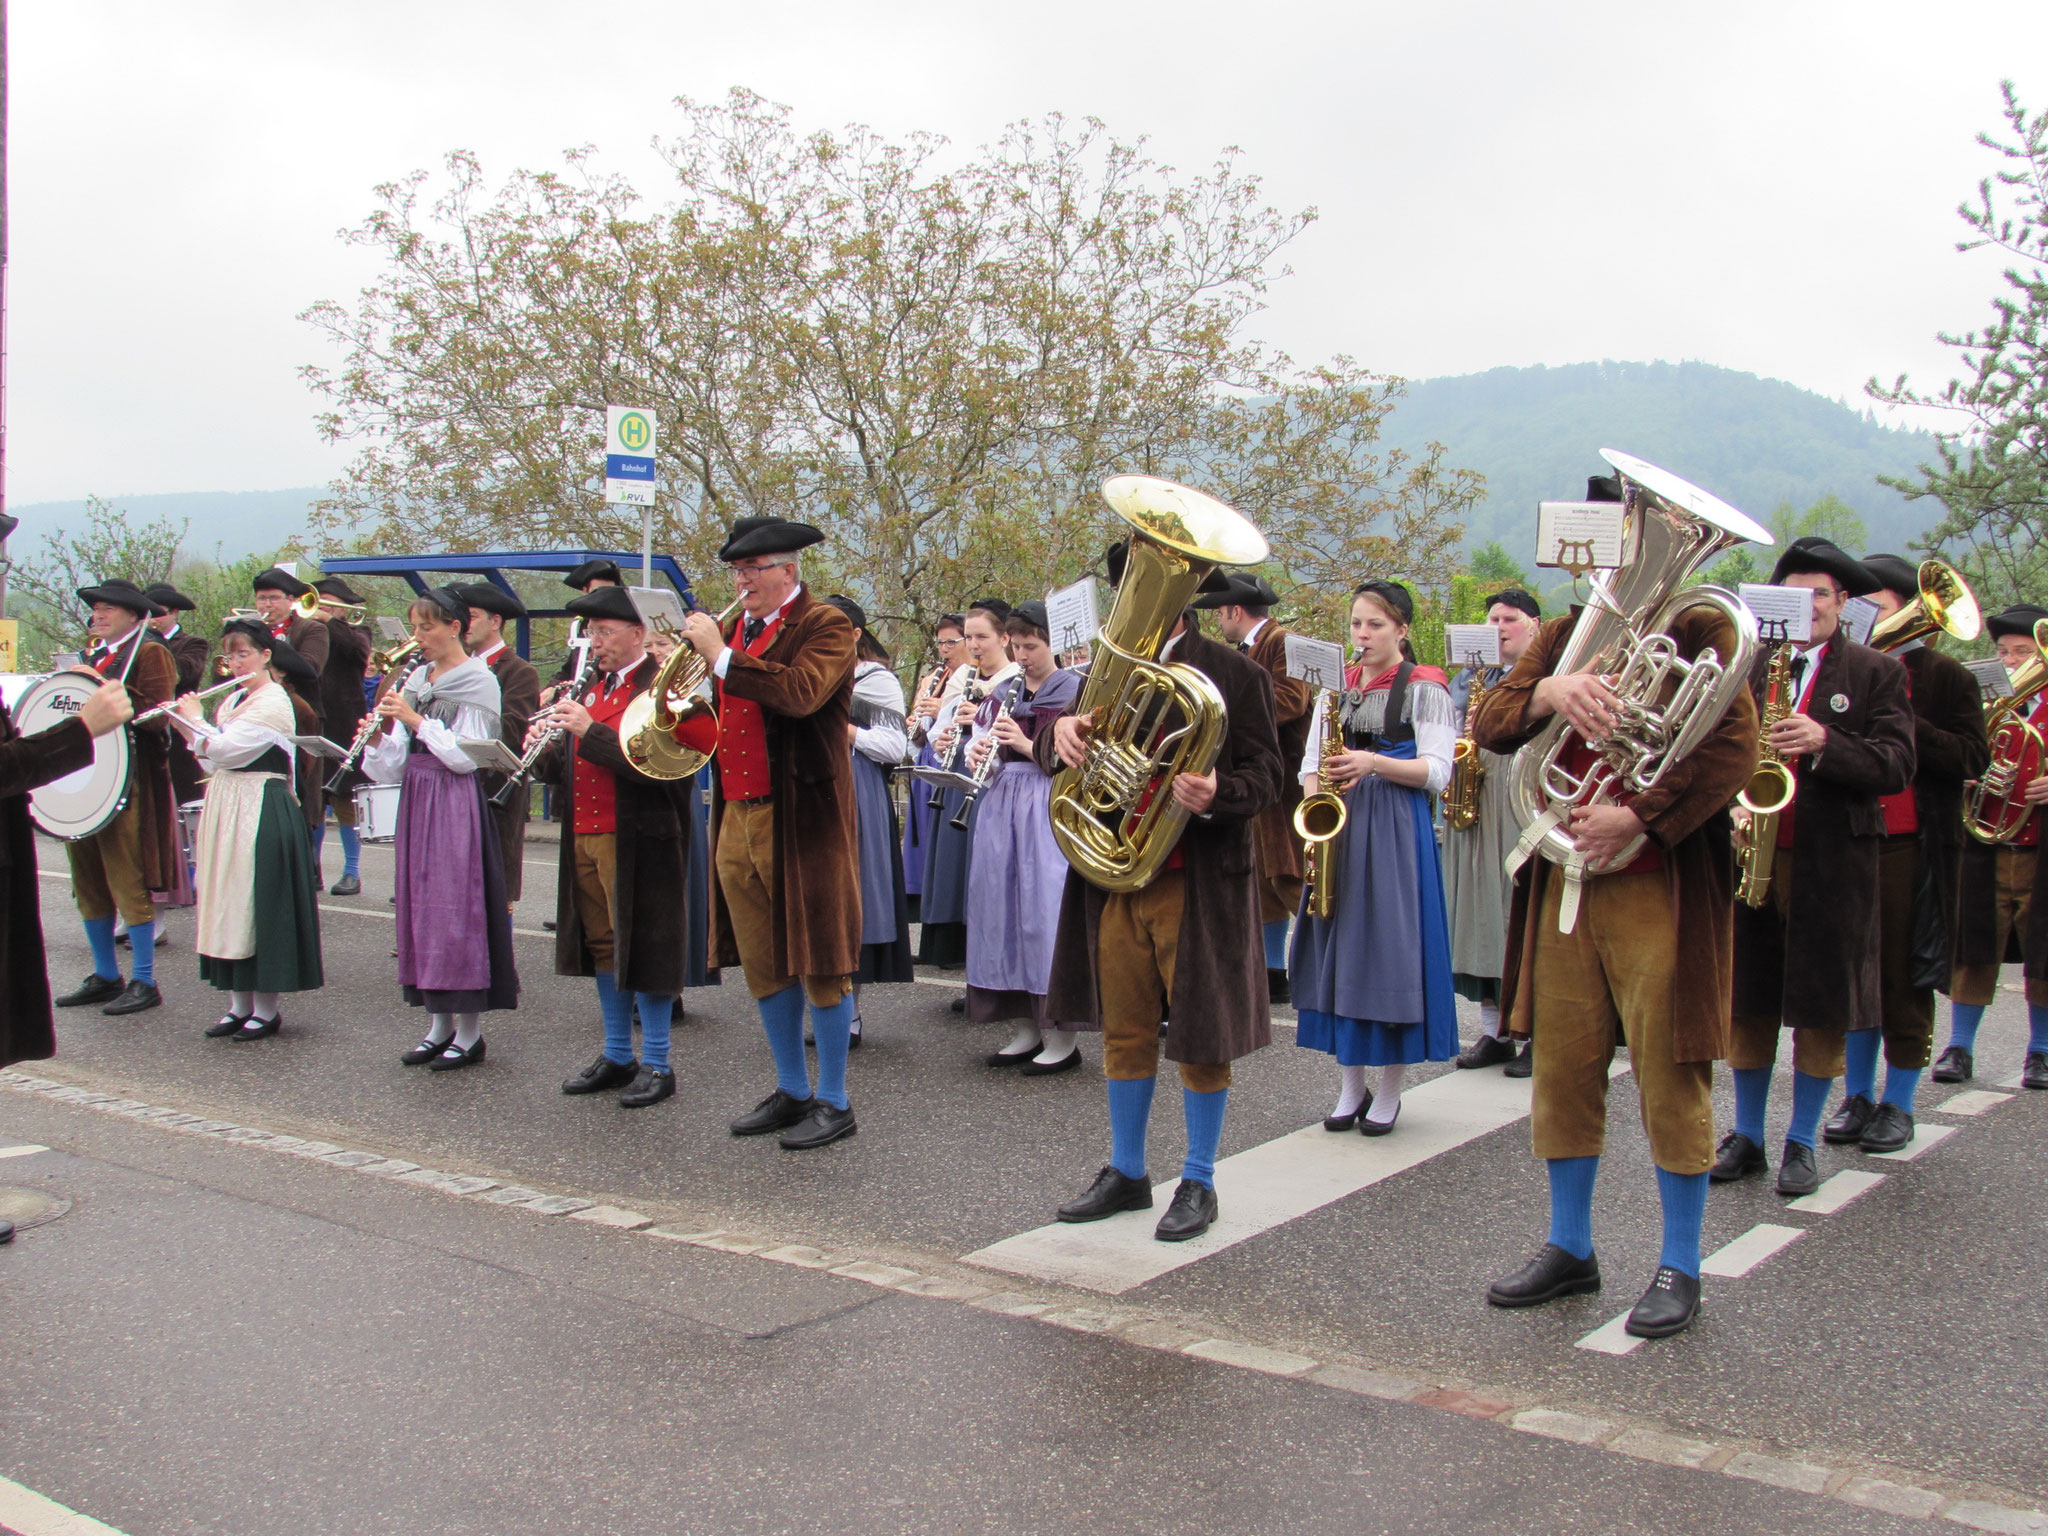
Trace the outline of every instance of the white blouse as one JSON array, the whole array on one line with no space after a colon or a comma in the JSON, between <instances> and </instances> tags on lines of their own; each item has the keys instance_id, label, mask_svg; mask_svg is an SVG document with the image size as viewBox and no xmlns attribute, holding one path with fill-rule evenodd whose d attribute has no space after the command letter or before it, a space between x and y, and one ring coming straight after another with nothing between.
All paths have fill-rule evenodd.
<instances>
[{"instance_id":1,"label":"white blouse","mask_svg":"<svg viewBox=\"0 0 2048 1536\"><path fill-rule=\"evenodd\" d=\"M461 749L460 740L496 740L501 731L499 715L474 705L459 706L453 727L433 718L424 718L418 733L421 744L452 772L465 775L478 771L478 764ZM375 740L363 756L363 771L374 783L389 784L402 782L413 733L403 724L394 720L387 734ZM472 657L458 665L484 665Z\"/></svg>"},{"instance_id":2,"label":"white blouse","mask_svg":"<svg viewBox=\"0 0 2048 1536\"><path fill-rule=\"evenodd\" d=\"M886 768L902 764L908 757L908 736L904 722L905 701L901 682L880 662L868 662L856 672L852 695L881 712L873 724L855 727L854 751Z\"/></svg>"},{"instance_id":3,"label":"white blouse","mask_svg":"<svg viewBox=\"0 0 2048 1536\"><path fill-rule=\"evenodd\" d=\"M1403 719L1414 727L1416 756L1428 766L1423 791L1432 794L1440 793L1450 780L1453 751L1458 737L1449 690L1441 684L1411 677L1403 709ZM1310 716L1310 731L1299 770L1302 781L1319 771L1322 750L1325 689L1319 695ZM1367 694L1360 710L1365 718L1351 721L1352 729L1383 730L1384 711L1389 689ZM1372 718L1376 706L1380 718Z\"/></svg>"},{"instance_id":4,"label":"white blouse","mask_svg":"<svg viewBox=\"0 0 2048 1536\"><path fill-rule=\"evenodd\" d=\"M295 749L289 737L295 724L294 709L281 686L273 681L251 693L234 694L220 713L220 721L211 734L197 735L193 741L193 753L210 772L244 768L275 748L282 748L289 761Z\"/></svg>"}]
</instances>

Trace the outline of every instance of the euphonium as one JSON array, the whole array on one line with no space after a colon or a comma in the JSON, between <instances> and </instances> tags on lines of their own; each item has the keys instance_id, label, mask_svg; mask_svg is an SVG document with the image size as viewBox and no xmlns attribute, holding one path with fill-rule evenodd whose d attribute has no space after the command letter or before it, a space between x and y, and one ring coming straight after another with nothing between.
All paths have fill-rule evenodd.
<instances>
[{"instance_id":1,"label":"euphonium","mask_svg":"<svg viewBox=\"0 0 2048 1536\"><path fill-rule=\"evenodd\" d=\"M2048 747L2040 730L2023 717L2029 703L2048 686L2048 619L2037 621L2033 632L2038 651L2010 673L2012 696L1996 699L1987 712L1986 723L1991 745L1990 761L1984 773L1966 792L1963 816L1968 831L1981 842L2009 845L2025 830L2034 808L2023 799L2027 786L2041 772Z\"/></svg>"},{"instance_id":2,"label":"euphonium","mask_svg":"<svg viewBox=\"0 0 2048 1536\"><path fill-rule=\"evenodd\" d=\"M1473 733L1477 710L1485 692L1482 669L1475 668L1467 697L1464 732L1454 744L1450 777L1442 794L1445 822L1448 827L1462 831L1471 829L1479 819L1480 791L1487 770Z\"/></svg>"},{"instance_id":3,"label":"euphonium","mask_svg":"<svg viewBox=\"0 0 2048 1536\"><path fill-rule=\"evenodd\" d=\"M1769 741L1770 729L1789 715L1792 707L1790 670L1793 646L1782 642L1774 647L1767 669L1764 702L1760 716L1759 759L1750 781L1737 798L1738 805L1748 813L1748 824L1737 852L1739 879L1736 897L1752 909L1761 908L1768 898L1774 867L1780 817L1796 796L1796 780Z\"/></svg>"},{"instance_id":4,"label":"euphonium","mask_svg":"<svg viewBox=\"0 0 2048 1536\"><path fill-rule=\"evenodd\" d=\"M1867 643L1874 649L1890 652L1939 632L1964 642L1975 640L1981 629L1981 612L1975 597L1954 567L1938 559L1928 559L1917 568L1919 596L1873 626Z\"/></svg>"},{"instance_id":5,"label":"euphonium","mask_svg":"<svg viewBox=\"0 0 2048 1536\"><path fill-rule=\"evenodd\" d=\"M1255 565L1270 554L1266 539L1236 510L1198 491L1153 477L1124 474L1106 481L1101 492L1112 510L1132 527L1126 570L1076 708L1087 737L1083 763L1056 774L1049 804L1055 839L1072 866L1090 883L1109 892L1130 892L1148 885L1170 856L1189 815L1169 791L1175 775L1207 773L1221 752L1227 723L1222 697L1205 675L1186 664L1161 665L1157 658L1201 580L1217 565Z\"/></svg>"},{"instance_id":6,"label":"euphonium","mask_svg":"<svg viewBox=\"0 0 2048 1536\"><path fill-rule=\"evenodd\" d=\"M1348 807L1343 795L1331 788L1330 770L1335 758L1345 750L1335 691L1325 691L1322 700L1322 735L1318 766L1318 793L1304 797L1293 813L1293 827L1304 843L1304 883L1308 896L1308 911L1312 917L1327 920L1333 911L1336 880L1334 842L1348 821Z\"/></svg>"},{"instance_id":7,"label":"euphonium","mask_svg":"<svg viewBox=\"0 0 2048 1536\"><path fill-rule=\"evenodd\" d=\"M673 733L680 721L706 706L696 693L709 674L709 666L697 651L678 636L677 642L646 691L629 701L617 727L623 753L634 768L646 777L667 781L684 779L702 768L716 750L715 727L711 745L698 750L677 742ZM744 601L738 598L715 618L721 630Z\"/></svg>"}]
</instances>

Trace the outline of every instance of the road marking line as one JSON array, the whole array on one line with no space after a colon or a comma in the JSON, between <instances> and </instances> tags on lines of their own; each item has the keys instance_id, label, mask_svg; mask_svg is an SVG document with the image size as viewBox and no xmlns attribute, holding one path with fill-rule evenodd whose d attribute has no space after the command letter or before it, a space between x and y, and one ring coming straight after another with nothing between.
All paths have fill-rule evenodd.
<instances>
[{"instance_id":1,"label":"road marking line","mask_svg":"<svg viewBox=\"0 0 2048 1536\"><path fill-rule=\"evenodd\" d=\"M1614 1356L1623 1356L1633 1352L1645 1341L1641 1338L1627 1334L1624 1327L1629 1313L1624 1312L1577 1341L1575 1347Z\"/></svg>"},{"instance_id":2,"label":"road marking line","mask_svg":"<svg viewBox=\"0 0 2048 1536\"><path fill-rule=\"evenodd\" d=\"M1945 1114L1972 1116L1981 1115L2011 1099L2013 1094L1991 1092L1979 1089L1969 1089L1957 1093L1940 1103L1928 1107L1933 1111Z\"/></svg>"},{"instance_id":3,"label":"road marking line","mask_svg":"<svg viewBox=\"0 0 2048 1536\"><path fill-rule=\"evenodd\" d=\"M2007 1089L2020 1089L2024 1087L2023 1078L2025 1069L1997 1082L1997 1087Z\"/></svg>"},{"instance_id":4,"label":"road marking line","mask_svg":"<svg viewBox=\"0 0 2048 1536\"><path fill-rule=\"evenodd\" d=\"M319 912L362 916L395 922L395 911L387 910L380 911L372 908L341 906L328 903L315 903ZM553 940L556 935L542 930L530 930L516 927L511 930L515 935ZM70 877L67 872L38 869L38 873L44 878L69 882Z\"/></svg>"},{"instance_id":5,"label":"road marking line","mask_svg":"<svg viewBox=\"0 0 2048 1536\"><path fill-rule=\"evenodd\" d=\"M70 1509L12 1480L0 1476L0 1525L22 1536L123 1536L116 1528Z\"/></svg>"},{"instance_id":6,"label":"road marking line","mask_svg":"<svg viewBox=\"0 0 2048 1536\"><path fill-rule=\"evenodd\" d=\"M1915 1138L1903 1148L1894 1152L1866 1154L1872 1157L1890 1161L1910 1161L1936 1146L1953 1134L1959 1128L1949 1125L1920 1125L1915 1128Z\"/></svg>"},{"instance_id":7,"label":"road marking line","mask_svg":"<svg viewBox=\"0 0 2048 1536\"><path fill-rule=\"evenodd\" d=\"M1887 1175L1858 1170L1845 1170L1824 1181L1815 1193L1790 1201L1786 1209L1824 1214L1830 1214L1838 1211L1885 1180Z\"/></svg>"},{"instance_id":8,"label":"road marking line","mask_svg":"<svg viewBox=\"0 0 2048 1536\"><path fill-rule=\"evenodd\" d=\"M36 1144L21 1144L12 1146L0 1147L0 1159L19 1157L47 1151L48 1147Z\"/></svg>"},{"instance_id":9,"label":"road marking line","mask_svg":"<svg viewBox=\"0 0 2048 1536\"><path fill-rule=\"evenodd\" d=\"M1701 1264L1701 1274L1729 1278L1742 1277L1804 1234L1805 1229L1770 1223L1760 1223L1708 1256Z\"/></svg>"}]
</instances>

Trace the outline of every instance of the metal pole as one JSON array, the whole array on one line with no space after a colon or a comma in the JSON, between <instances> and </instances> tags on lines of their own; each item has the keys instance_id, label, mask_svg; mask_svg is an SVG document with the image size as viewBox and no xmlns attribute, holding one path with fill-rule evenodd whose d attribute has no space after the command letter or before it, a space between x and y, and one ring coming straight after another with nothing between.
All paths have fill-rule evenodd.
<instances>
[{"instance_id":1,"label":"metal pole","mask_svg":"<svg viewBox=\"0 0 2048 1536\"><path fill-rule=\"evenodd\" d=\"M641 586L652 587L651 555L653 524L653 508L651 503L642 508L642 558L641 563L642 577ZM0 4L4 4L4 0L0 0Z\"/></svg>"},{"instance_id":2,"label":"metal pole","mask_svg":"<svg viewBox=\"0 0 2048 1536\"><path fill-rule=\"evenodd\" d=\"M6 514L5 461L6 351L6 318L8 246L6 169L7 163L7 0L0 0L0 619L4 619L7 611L7 579L11 566L6 551L7 534L12 525Z\"/></svg>"}]
</instances>

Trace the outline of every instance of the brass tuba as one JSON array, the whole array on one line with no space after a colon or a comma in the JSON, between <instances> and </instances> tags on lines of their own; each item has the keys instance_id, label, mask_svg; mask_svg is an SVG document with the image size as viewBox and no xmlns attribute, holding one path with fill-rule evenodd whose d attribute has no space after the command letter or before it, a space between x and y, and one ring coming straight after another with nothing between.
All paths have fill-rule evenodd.
<instances>
[{"instance_id":1,"label":"brass tuba","mask_svg":"<svg viewBox=\"0 0 2048 1536\"><path fill-rule=\"evenodd\" d=\"M1867 644L1878 650L1892 652L1915 640L1921 640L1939 632L1964 642L1975 640L1981 629L1981 612L1974 595L1954 567L1938 559L1928 559L1917 568L1919 596L1873 626Z\"/></svg>"},{"instance_id":2,"label":"brass tuba","mask_svg":"<svg viewBox=\"0 0 2048 1536\"><path fill-rule=\"evenodd\" d=\"M1967 830L1979 841L1991 844L2011 844L2022 834L2035 809L2024 800L2025 787L2041 772L2048 748L2039 729L2023 717L2028 704L2048 686L2048 618L2036 622L2033 634L2038 653L2010 672L2012 696L1996 699L1987 712L1986 723L1991 745L1990 762L1981 777L1966 791L1963 815Z\"/></svg>"},{"instance_id":3,"label":"brass tuba","mask_svg":"<svg viewBox=\"0 0 2048 1536\"><path fill-rule=\"evenodd\" d=\"M628 702L617 727L621 748L629 763L644 776L663 781L681 780L695 773L710 760L711 752L687 748L675 740L674 729L688 716L708 706L696 693L710 673L708 663L678 635L674 648L658 670L648 689ZM742 602L738 598L715 618L722 631ZM661 623L672 632L664 618Z\"/></svg>"},{"instance_id":4,"label":"brass tuba","mask_svg":"<svg viewBox=\"0 0 2048 1536\"><path fill-rule=\"evenodd\" d=\"M1327 920L1333 911L1335 886L1335 840L1348 822L1348 805L1343 795L1330 787L1329 768L1334 758L1345 750L1336 692L1325 690L1322 699L1322 733L1317 794L1306 796L1293 811L1293 828L1304 844L1304 881L1308 896L1307 910L1312 917Z\"/></svg>"},{"instance_id":5,"label":"brass tuba","mask_svg":"<svg viewBox=\"0 0 2048 1536\"><path fill-rule=\"evenodd\" d=\"M1126 570L1075 711L1083 719L1087 742L1082 766L1062 769L1054 778L1049 809L1056 841L1069 862L1089 883L1109 892L1133 892L1152 881L1178 842L1188 814L1169 793L1173 776L1207 773L1220 753L1227 724L1222 697L1204 674L1185 664L1161 665L1156 659L1202 580L1217 566L1257 564L1270 554L1266 540L1243 515L1211 496L1162 479L1122 474L1103 483L1103 500L1132 528Z\"/></svg>"},{"instance_id":6,"label":"brass tuba","mask_svg":"<svg viewBox=\"0 0 2048 1536\"><path fill-rule=\"evenodd\" d=\"M1638 856L1646 838L1639 836L1597 868L1576 849L1566 828L1573 808L1623 802L1652 788L1710 732L1746 687L1757 644L1757 620L1735 595L1719 587L1683 585L1702 564L1736 542L1775 543L1770 534L1736 509L1663 469L1617 450L1602 448L1601 455L1622 477L1624 518L1621 567L1591 576L1592 595L1557 658L1554 675L1591 671L1611 678L1620 709L1612 732L1599 739L1585 739L1559 715L1516 756L1509 787L1517 818L1526 829L1505 862L1511 875L1535 852L1563 867L1569 884L1560 909L1560 927L1568 933L1575 922L1579 884L1586 875L1624 867ZM1734 653L1723 659L1710 648L1691 661L1680 655L1668 631L1684 610L1704 604L1727 616L1736 631ZM1590 765L1575 766L1589 751Z\"/></svg>"}]
</instances>

